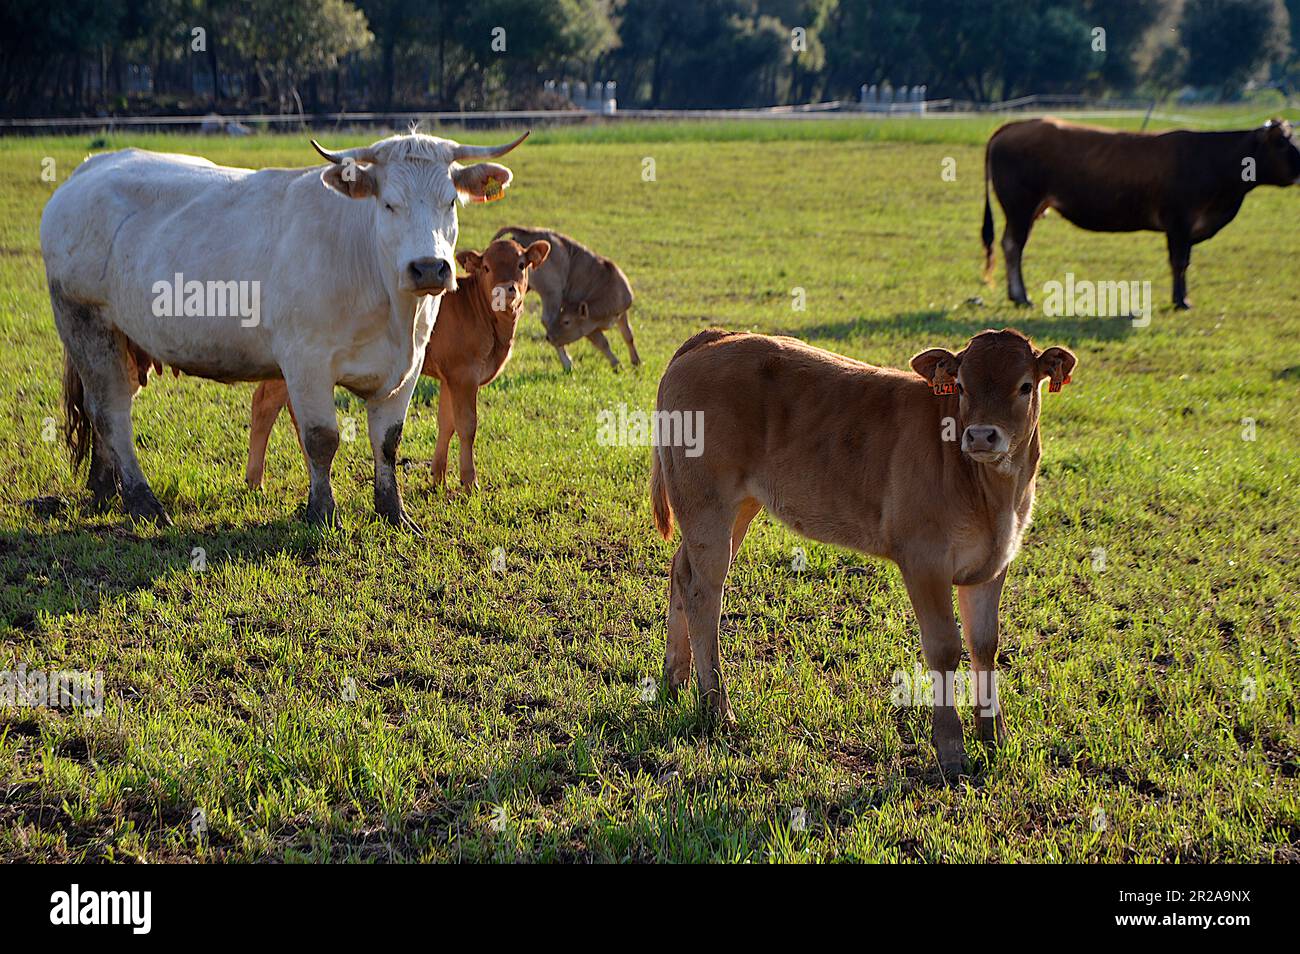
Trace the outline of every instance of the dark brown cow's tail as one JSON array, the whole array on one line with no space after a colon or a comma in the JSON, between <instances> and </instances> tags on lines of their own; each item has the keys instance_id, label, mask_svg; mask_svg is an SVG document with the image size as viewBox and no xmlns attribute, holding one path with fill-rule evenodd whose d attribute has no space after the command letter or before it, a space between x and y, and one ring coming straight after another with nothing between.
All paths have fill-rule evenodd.
<instances>
[{"instance_id":1,"label":"dark brown cow's tail","mask_svg":"<svg viewBox=\"0 0 1300 954\"><path fill-rule=\"evenodd\" d=\"M70 456L74 473L78 472L87 458L90 450L91 430L90 420L86 410L83 382L70 357L65 349L62 389L64 412L64 435Z\"/></svg>"},{"instance_id":2,"label":"dark brown cow's tail","mask_svg":"<svg viewBox=\"0 0 1300 954\"><path fill-rule=\"evenodd\" d=\"M985 184L985 201L982 234L985 258L983 272L983 279L986 284L992 285L995 269L995 257L993 248L994 232L994 223L990 204L989 187L990 170L989 165L989 154L993 136L986 145L984 176Z\"/></svg>"}]
</instances>

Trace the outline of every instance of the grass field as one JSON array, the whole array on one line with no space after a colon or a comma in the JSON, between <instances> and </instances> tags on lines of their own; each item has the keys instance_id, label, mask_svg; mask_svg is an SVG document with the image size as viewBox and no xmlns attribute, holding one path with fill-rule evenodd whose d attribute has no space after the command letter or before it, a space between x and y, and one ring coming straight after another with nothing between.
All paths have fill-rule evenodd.
<instances>
[{"instance_id":1,"label":"grass field","mask_svg":"<svg viewBox=\"0 0 1300 954\"><path fill-rule=\"evenodd\" d=\"M92 513L49 423L59 417L60 344L52 324L38 244L45 156L63 179L89 151L91 136L0 141L0 394L0 668L103 671L106 697L102 717L54 709L0 709L0 860L1300 861L1300 488L1300 321L1295 282L1298 190L1259 189L1231 227L1192 255L1190 313L1171 312L1162 236L1086 234L1052 216L1039 223L1025 257L1032 297L1051 279L1151 280L1157 311L1146 329L1121 318L1056 318L1012 308L978 280L983 144L992 120L920 121L694 127L668 142L661 127L539 135L509 158L516 182L506 201L462 211L461 247L479 247L503 223L546 225L571 233L621 262L640 295L633 318L645 367L616 373L584 342L565 376L530 305L510 366L481 396L478 494L443 496L430 487L436 384L420 384L402 444L404 494L423 539L374 523L362 403L339 390L339 415L356 418L359 441L343 444L334 472L342 527L319 533L299 521L307 477L286 422L274 433L264 492L243 488L250 387L156 377L135 402L141 464L177 524L168 530ZM692 692L671 704L645 689L661 670L669 545L654 534L646 493L648 450L597 443L599 411L651 407L664 363L685 337L708 325L791 334L872 363L902 365L923 347L957 348L975 331L1008 325L1079 354L1073 385L1046 398L1037 516L1003 595L1002 693L1011 740L958 785L941 784L924 709L891 706L891 676L920 663L919 634L893 565L810 542L760 517L734 569L724 604L723 653L739 727L726 736L701 729ZM315 158L303 135L246 140L113 136L110 147L141 144L243 165L308 165ZM46 494L67 498L52 516L27 502ZM807 570L792 572L793 548L806 549ZM656 182L642 181L643 158L655 158ZM806 290L807 310L792 310L792 288ZM956 182L940 177L946 157L956 159Z\"/></svg>"}]
</instances>

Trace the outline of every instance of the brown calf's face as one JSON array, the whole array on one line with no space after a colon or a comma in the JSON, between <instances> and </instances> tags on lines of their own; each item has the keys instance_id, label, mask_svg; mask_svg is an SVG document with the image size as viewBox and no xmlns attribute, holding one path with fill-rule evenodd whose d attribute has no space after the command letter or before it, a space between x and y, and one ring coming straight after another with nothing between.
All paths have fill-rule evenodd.
<instances>
[{"instance_id":1,"label":"brown calf's face","mask_svg":"<svg viewBox=\"0 0 1300 954\"><path fill-rule=\"evenodd\" d=\"M564 346L575 342L597 329L598 325L590 317L587 302L564 302L551 328L547 328L547 341L554 346Z\"/></svg>"},{"instance_id":2,"label":"brown calf's face","mask_svg":"<svg viewBox=\"0 0 1300 954\"><path fill-rule=\"evenodd\" d=\"M482 253L468 250L457 253L457 260L471 277L483 275L490 295L489 307L495 311L509 311L517 314L521 310L528 287L528 271L541 265L549 255L550 245L546 240L538 240L525 248L515 241L503 239L492 242Z\"/></svg>"},{"instance_id":3,"label":"brown calf's face","mask_svg":"<svg viewBox=\"0 0 1300 954\"><path fill-rule=\"evenodd\" d=\"M1300 182L1300 147L1295 140L1290 122L1274 118L1255 132L1259 141L1255 151L1257 180L1261 183L1284 186Z\"/></svg>"},{"instance_id":4,"label":"brown calf's face","mask_svg":"<svg viewBox=\"0 0 1300 954\"><path fill-rule=\"evenodd\" d=\"M1047 378L1054 392L1068 382L1077 358L1069 351L1057 346L1038 353L1027 338L1012 330L986 331L972 338L965 350L955 355L944 349L931 349L912 358L911 366L939 392L958 394L961 451L978 463L1000 463L1016 451L1038 426L1040 381Z\"/></svg>"}]
</instances>

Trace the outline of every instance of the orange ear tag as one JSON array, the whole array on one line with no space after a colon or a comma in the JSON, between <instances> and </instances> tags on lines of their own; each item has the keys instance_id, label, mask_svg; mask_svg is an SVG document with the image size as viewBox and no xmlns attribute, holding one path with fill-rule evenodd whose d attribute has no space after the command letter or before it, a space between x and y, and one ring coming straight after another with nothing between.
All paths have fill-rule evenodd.
<instances>
[{"instance_id":1,"label":"orange ear tag","mask_svg":"<svg viewBox=\"0 0 1300 954\"><path fill-rule=\"evenodd\" d=\"M934 395L943 396L951 395L956 393L956 380L943 367L936 367L932 384L932 388Z\"/></svg>"},{"instance_id":2,"label":"orange ear tag","mask_svg":"<svg viewBox=\"0 0 1300 954\"><path fill-rule=\"evenodd\" d=\"M1054 377L1049 381L1049 391L1055 393L1061 391L1063 386L1071 382L1071 377L1067 374L1062 381Z\"/></svg>"},{"instance_id":3,"label":"orange ear tag","mask_svg":"<svg viewBox=\"0 0 1300 954\"><path fill-rule=\"evenodd\" d=\"M481 203L495 201L504 197L504 190L500 182L496 179L492 177L488 177L484 184L483 191L483 195L474 197L473 201Z\"/></svg>"}]
</instances>

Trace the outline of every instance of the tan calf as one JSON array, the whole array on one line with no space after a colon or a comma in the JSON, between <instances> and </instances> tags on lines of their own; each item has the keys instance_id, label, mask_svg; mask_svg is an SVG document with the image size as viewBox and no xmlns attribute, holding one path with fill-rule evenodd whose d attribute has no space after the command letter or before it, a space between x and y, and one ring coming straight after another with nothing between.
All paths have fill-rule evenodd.
<instances>
[{"instance_id":1,"label":"tan calf","mask_svg":"<svg viewBox=\"0 0 1300 954\"><path fill-rule=\"evenodd\" d=\"M477 423L477 391L498 375L510 357L516 328L528 287L528 272L545 261L550 248L546 241L537 241L525 248L513 241L493 241L483 252L463 251L455 256L468 275L458 279L456 289L446 293L424 357L422 373L441 381L438 410L438 437L433 466L435 481L441 485L445 480L450 442L454 432L460 439L460 482L466 489L477 484L473 452ZM281 410L290 403L283 380L263 381L255 392L251 410L250 445L246 479L250 487L262 486L267 445L272 427Z\"/></svg>"},{"instance_id":2,"label":"tan calf","mask_svg":"<svg viewBox=\"0 0 1300 954\"><path fill-rule=\"evenodd\" d=\"M955 585L971 661L980 738L995 743L1004 734L994 678L998 640L998 606L1005 574L1030 520L1040 449L1040 382L1050 378L1052 391L1066 384L1077 359L1062 347L1039 352L1016 331L983 332L957 354L934 348L912 358L912 372L870 366L787 338L711 330L695 335L678 350L659 384L659 412L702 412L702 449L660 445L653 456L651 494L657 528L668 539L675 512L683 536L671 567L664 680L672 693L686 681L693 658L702 704L711 717L733 720L718 655L723 583L751 521L763 508L804 536L890 559L899 566L920 626L923 650L931 673L940 674L933 713L935 743L944 774L959 772L965 765L961 723L950 691L963 648L951 601Z\"/></svg>"}]
</instances>

